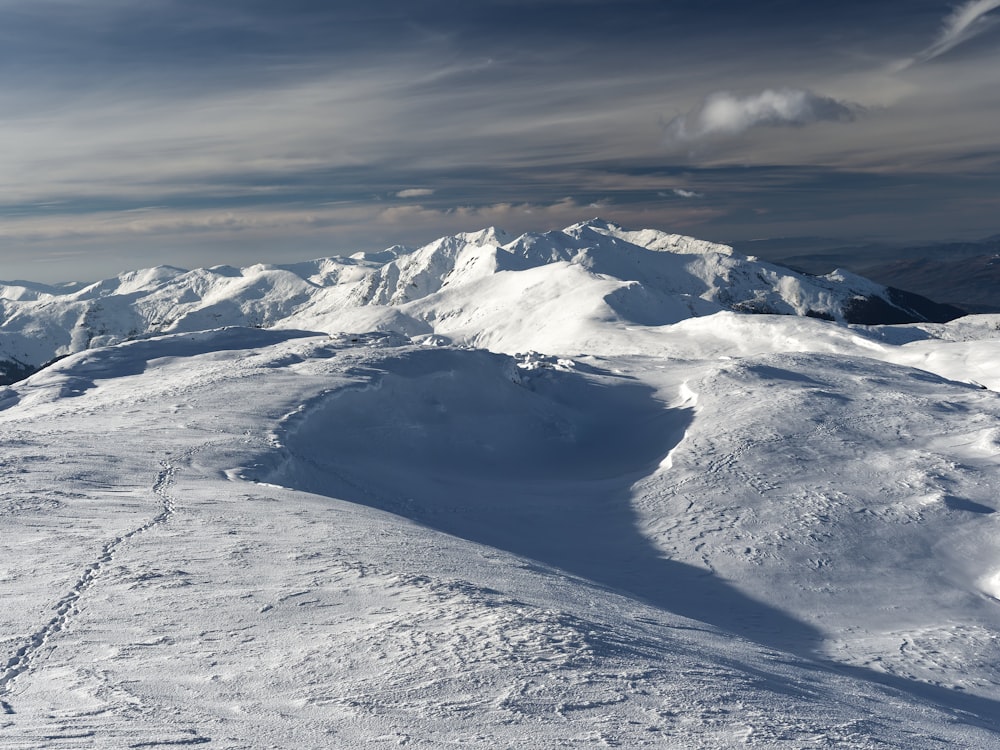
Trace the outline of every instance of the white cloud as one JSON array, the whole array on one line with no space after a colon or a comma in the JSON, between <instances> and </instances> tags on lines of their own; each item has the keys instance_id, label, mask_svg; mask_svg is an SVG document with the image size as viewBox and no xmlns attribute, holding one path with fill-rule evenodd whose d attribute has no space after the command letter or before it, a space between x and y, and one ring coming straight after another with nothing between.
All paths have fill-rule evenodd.
<instances>
[{"instance_id":1,"label":"white cloud","mask_svg":"<svg viewBox=\"0 0 1000 750\"><path fill-rule=\"evenodd\" d=\"M1000 0L969 0L956 8L945 20L943 28L935 42L912 58L900 61L893 66L895 71L901 71L915 64L931 60L945 53L985 31L997 21L993 18L986 18L987 14L1000 7Z\"/></svg>"},{"instance_id":2,"label":"white cloud","mask_svg":"<svg viewBox=\"0 0 1000 750\"><path fill-rule=\"evenodd\" d=\"M687 199L703 197L703 194L693 191L681 188L673 188L672 193L676 196Z\"/></svg>"},{"instance_id":3,"label":"white cloud","mask_svg":"<svg viewBox=\"0 0 1000 750\"><path fill-rule=\"evenodd\" d=\"M719 92L709 95L699 107L670 121L666 127L668 141L691 141L713 136L728 136L737 135L755 127L768 126L802 126L821 121L846 121L854 119L859 107L804 90L787 88L775 90L769 89L757 94L742 97L726 92Z\"/></svg>"},{"instance_id":4,"label":"white cloud","mask_svg":"<svg viewBox=\"0 0 1000 750\"><path fill-rule=\"evenodd\" d=\"M411 198L426 197L434 194L435 190L426 188L412 188L399 191L395 195L400 198Z\"/></svg>"}]
</instances>

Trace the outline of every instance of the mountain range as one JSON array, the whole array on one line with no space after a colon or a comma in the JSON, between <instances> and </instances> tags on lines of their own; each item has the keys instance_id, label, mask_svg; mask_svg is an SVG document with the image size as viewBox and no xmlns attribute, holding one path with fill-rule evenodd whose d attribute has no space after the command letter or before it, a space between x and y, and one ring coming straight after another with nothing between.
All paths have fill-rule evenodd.
<instances>
[{"instance_id":1,"label":"mountain range","mask_svg":"<svg viewBox=\"0 0 1000 750\"><path fill-rule=\"evenodd\" d=\"M810 316L833 321L870 325L915 322L944 322L963 315L961 310L839 270L818 277L735 253L730 247L654 230L631 231L598 219L556 231L510 238L496 228L444 238L413 250L402 247L283 266L257 265L240 269L224 266L188 271L166 266L130 272L97 283L55 286L0 281L0 381L12 383L58 357L84 349L157 334L230 326L277 328L393 330L409 335L434 335L472 346L497 344L519 320L540 331L555 326L560 340L585 317L645 325L665 325L722 311ZM542 299L532 291L541 285L548 291Z\"/></svg>"}]
</instances>

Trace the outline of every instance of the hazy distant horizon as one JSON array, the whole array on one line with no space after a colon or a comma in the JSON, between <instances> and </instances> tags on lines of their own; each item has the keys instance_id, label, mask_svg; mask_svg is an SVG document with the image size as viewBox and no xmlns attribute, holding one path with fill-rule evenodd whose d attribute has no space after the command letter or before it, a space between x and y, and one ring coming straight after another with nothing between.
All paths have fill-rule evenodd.
<instances>
[{"instance_id":1,"label":"hazy distant horizon","mask_svg":"<svg viewBox=\"0 0 1000 750\"><path fill-rule=\"evenodd\" d=\"M362 252L377 252L397 245L414 249L444 236L425 231L408 235L403 231L395 241L391 236L382 243L363 242L341 248L332 238L327 252L322 242L304 247L298 255L287 250L268 255L268 245L253 250L243 246L205 249L196 245L166 251L162 254L141 252L106 255L96 259L85 250L77 248L44 261L30 261L18 264L0 261L0 283L24 282L45 285L89 283L156 266L171 266L187 270L226 265L240 268L256 264L285 265ZM779 236L742 239L721 239L701 233L690 235L702 240L734 246L737 252L759 256L763 259L783 262L787 256L820 254L828 250L847 251L858 248L857 267L862 267L873 260L868 251L871 247L892 248L919 248L954 242L978 243L988 241L990 237L923 239L911 241L866 237ZM525 232L559 231L565 227L559 225L513 231L504 225L496 227L515 237ZM657 229L674 233L673 227L641 226L615 222L628 229ZM479 226L452 233L475 232L489 227ZM132 265L120 265L130 259L137 261ZM794 242L801 240L802 248L795 248ZM845 267L852 267L850 262L839 261ZM65 275L74 271L83 272L75 276ZM769 243L781 243L780 247L771 247Z\"/></svg>"}]
</instances>

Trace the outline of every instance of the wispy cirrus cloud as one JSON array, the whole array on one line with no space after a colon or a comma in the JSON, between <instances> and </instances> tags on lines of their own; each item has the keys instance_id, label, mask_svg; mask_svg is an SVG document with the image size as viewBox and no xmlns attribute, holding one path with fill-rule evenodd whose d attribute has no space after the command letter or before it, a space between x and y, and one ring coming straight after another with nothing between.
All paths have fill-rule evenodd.
<instances>
[{"instance_id":1,"label":"wispy cirrus cloud","mask_svg":"<svg viewBox=\"0 0 1000 750\"><path fill-rule=\"evenodd\" d=\"M894 72L900 72L916 64L926 62L938 57L984 32L997 23L998 18L986 16L1000 6L1000 0L969 0L958 7L946 18L942 29L937 39L930 45L913 57L898 61L893 67Z\"/></svg>"},{"instance_id":2,"label":"wispy cirrus cloud","mask_svg":"<svg viewBox=\"0 0 1000 750\"><path fill-rule=\"evenodd\" d=\"M706 97L700 105L686 114L673 118L666 126L667 143L681 143L716 136L734 136L758 127L803 126L822 121L849 121L854 119L861 108L857 105L822 96L803 89L766 89L756 94L741 97L728 92L716 92Z\"/></svg>"},{"instance_id":3,"label":"wispy cirrus cloud","mask_svg":"<svg viewBox=\"0 0 1000 750\"><path fill-rule=\"evenodd\" d=\"M735 137L757 128L802 127L822 122L848 122L856 119L866 108L852 101L816 93L806 88L789 87L766 89L752 94L740 95L724 90L709 94L693 109L668 121L664 127L667 146L680 146L701 141ZM890 78L916 65L933 60L981 35L1000 22L1000 13L989 15L1000 8L1000 0L966 0L943 19L941 29L933 42L912 56L899 60L888 67ZM857 75L852 88L864 91L876 83L884 87L885 69L879 73L873 70Z\"/></svg>"}]
</instances>

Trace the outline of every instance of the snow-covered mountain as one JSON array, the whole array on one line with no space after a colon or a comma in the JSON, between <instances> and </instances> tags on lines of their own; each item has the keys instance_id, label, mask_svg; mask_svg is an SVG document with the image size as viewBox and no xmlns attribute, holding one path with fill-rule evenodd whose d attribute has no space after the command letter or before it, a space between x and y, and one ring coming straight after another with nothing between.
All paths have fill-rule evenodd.
<instances>
[{"instance_id":1,"label":"snow-covered mountain","mask_svg":"<svg viewBox=\"0 0 1000 750\"><path fill-rule=\"evenodd\" d=\"M967 316L947 323L850 326L851 306L896 303L884 288L847 275L804 277L689 238L590 222L560 232L509 239L495 230L440 240L423 248L280 267L146 270L89 286L18 285L5 291L5 350L29 367L54 354L62 358L0 392L0 748L106 748L196 745L224 748L436 747L879 748L1000 748L1000 315Z\"/></svg>"},{"instance_id":2,"label":"snow-covered mountain","mask_svg":"<svg viewBox=\"0 0 1000 750\"><path fill-rule=\"evenodd\" d=\"M955 306L969 313L1000 313L1000 235L977 241L942 242L925 245L895 245L875 243L852 245L849 241L809 237L754 240L737 244L738 251L756 255L811 273L824 273L835 267L843 267L881 283L915 292Z\"/></svg>"},{"instance_id":3,"label":"snow-covered mountain","mask_svg":"<svg viewBox=\"0 0 1000 750\"><path fill-rule=\"evenodd\" d=\"M511 238L495 229L443 238L413 251L398 247L375 253L282 266L257 265L241 269L224 266L188 271L165 266L133 272L85 286L69 285L59 288L13 283L0 284L0 367L10 383L61 355L159 333L182 332L229 326L300 328L329 331L373 329L442 336L461 343L503 349L526 328L540 332L554 327L557 339L565 341L566 329L588 321L659 326L725 310L796 315L867 324L950 320L961 312L841 271L817 278L736 254L729 247L653 230L628 231L598 219L557 231Z\"/></svg>"}]
</instances>

